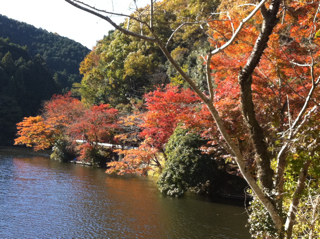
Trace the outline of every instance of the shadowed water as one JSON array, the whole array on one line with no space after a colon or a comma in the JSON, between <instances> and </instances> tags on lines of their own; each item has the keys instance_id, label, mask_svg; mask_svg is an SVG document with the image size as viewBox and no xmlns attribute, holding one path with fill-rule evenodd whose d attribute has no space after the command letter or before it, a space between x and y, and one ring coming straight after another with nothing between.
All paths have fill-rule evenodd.
<instances>
[{"instance_id":1,"label":"shadowed water","mask_svg":"<svg viewBox=\"0 0 320 239\"><path fill-rule=\"evenodd\" d=\"M112 176L105 174L103 169L82 166L51 161L46 157L24 149L0 149L0 238L160 238L222 238L243 239L250 238L246 224L247 216L243 207L214 203L197 196L188 196L181 199L169 198L159 193L153 180L149 178L122 176Z\"/></svg>"}]
</instances>

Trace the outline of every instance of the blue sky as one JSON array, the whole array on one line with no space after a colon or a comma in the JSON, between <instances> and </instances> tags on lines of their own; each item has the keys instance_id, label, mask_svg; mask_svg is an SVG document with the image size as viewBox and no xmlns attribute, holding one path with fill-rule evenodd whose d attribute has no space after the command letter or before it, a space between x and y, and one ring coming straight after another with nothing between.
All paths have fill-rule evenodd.
<instances>
[{"instance_id":1,"label":"blue sky","mask_svg":"<svg viewBox=\"0 0 320 239\"><path fill-rule=\"evenodd\" d=\"M101 39L113 28L105 21L80 10L72 6L63 0L0 0L0 14L5 15L10 18L33 25L38 28L46 29L50 32L54 32L79 42L91 49L97 43L95 42ZM111 0L82 0L86 3L101 9L110 11L114 8L117 12L128 13L130 4L133 0L114 0L113 5ZM150 0L138 0L139 6L145 6ZM125 19L118 17L112 17L112 19L118 23L122 22Z\"/></svg>"}]
</instances>

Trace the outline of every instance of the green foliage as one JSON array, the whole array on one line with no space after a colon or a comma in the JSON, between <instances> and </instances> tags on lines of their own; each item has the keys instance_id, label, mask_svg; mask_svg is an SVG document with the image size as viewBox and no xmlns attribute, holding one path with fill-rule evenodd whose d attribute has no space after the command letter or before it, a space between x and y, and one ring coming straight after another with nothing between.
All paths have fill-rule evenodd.
<instances>
[{"instance_id":1,"label":"green foliage","mask_svg":"<svg viewBox=\"0 0 320 239\"><path fill-rule=\"evenodd\" d=\"M268 238L279 238L279 235L278 235L271 217L265 207L261 204L259 200L256 199L250 202L249 214L249 218L248 223L250 227L250 232L253 238L261 239Z\"/></svg>"},{"instance_id":2,"label":"green foliage","mask_svg":"<svg viewBox=\"0 0 320 239\"><path fill-rule=\"evenodd\" d=\"M293 238L320 238L320 198L320 191L319 180L308 180L305 191L302 196L300 200L299 207L296 217L296 222L293 228Z\"/></svg>"},{"instance_id":3,"label":"green foliage","mask_svg":"<svg viewBox=\"0 0 320 239\"><path fill-rule=\"evenodd\" d=\"M133 37L124 35L118 31L112 31L102 40L97 45L93 51L86 58L82 63L80 71L84 74L81 84L74 84L73 92L79 92L86 103L91 104L110 103L114 108L118 104L128 104L131 98L142 98L143 94L153 90L160 85L169 83L170 77L172 83L187 86L175 70L169 63L160 50L154 43L146 42ZM196 23L190 25L186 25L179 30L170 41L168 45L168 49L177 61L198 85L202 91L207 89L204 84L206 78L205 69L201 55L205 55L208 50L210 45L207 41L206 29L202 30ZM190 22L208 18L213 10L218 6L218 1L196 0L180 0L176 1L171 0L156 3L156 13L154 16L154 28L156 35L166 42L176 28L186 21ZM141 28L139 22L126 20L123 25L127 26L128 30L138 33L142 31L147 35L149 31L145 28ZM148 16L143 16L144 20L148 22ZM134 14L138 15L137 11Z\"/></svg>"},{"instance_id":4,"label":"green foliage","mask_svg":"<svg viewBox=\"0 0 320 239\"><path fill-rule=\"evenodd\" d=\"M12 144L14 136L16 132L15 127L16 123L22 120L22 117L27 116L35 115L37 114L43 100L49 99L52 95L58 91L55 83L47 66L42 57L38 55L32 60L27 51L21 46L11 43L4 39L0 38L0 54L2 57L0 60L0 93L1 99L0 107L1 114L0 118L1 124L1 144Z\"/></svg>"},{"instance_id":5,"label":"green foliage","mask_svg":"<svg viewBox=\"0 0 320 239\"><path fill-rule=\"evenodd\" d=\"M138 41L117 31L112 32L97 44L96 48L91 52L81 64L80 72L84 74L81 85L75 84L73 89L79 92L86 103L93 104L108 103L115 107L118 104L128 104L131 98L141 98L144 93L146 93L146 89L152 89L152 85L150 81L153 80L150 74L154 73L156 68L159 63L159 57L160 53L156 54L155 47L150 43Z\"/></svg>"},{"instance_id":6,"label":"green foliage","mask_svg":"<svg viewBox=\"0 0 320 239\"><path fill-rule=\"evenodd\" d=\"M199 148L206 143L199 135L181 127L177 127L173 134L170 138L166 149L167 161L164 169L157 183L160 191L170 196L174 196L178 197L183 195L187 190L199 193L207 192L209 186L212 187L217 182L220 175L221 175L216 164L210 155L204 154Z\"/></svg>"},{"instance_id":7,"label":"green foliage","mask_svg":"<svg viewBox=\"0 0 320 239\"><path fill-rule=\"evenodd\" d=\"M14 70L15 66L15 64L12 58L12 56L9 50L2 59L1 62L1 63L5 68L7 72L12 74Z\"/></svg>"},{"instance_id":8,"label":"green foliage","mask_svg":"<svg viewBox=\"0 0 320 239\"><path fill-rule=\"evenodd\" d=\"M180 66L183 66L183 70L190 76L201 90L207 90L206 81L206 67L204 64L204 60L201 56L205 56L210 49L209 44L206 38L201 38L189 43L193 45L187 45L186 48L182 48L179 46L171 52L173 56ZM181 77L172 65L168 62L165 63L167 70L167 74L171 81L171 82L175 84L180 81L180 85L187 87L188 85L183 81ZM181 78L180 80L177 78Z\"/></svg>"},{"instance_id":9,"label":"green foliage","mask_svg":"<svg viewBox=\"0 0 320 239\"><path fill-rule=\"evenodd\" d=\"M56 141L54 146L52 149L53 151L51 155L50 156L51 159L56 160L63 162L69 162L69 161L74 159L78 156L71 143L64 139L62 139Z\"/></svg>"},{"instance_id":10,"label":"green foliage","mask_svg":"<svg viewBox=\"0 0 320 239\"><path fill-rule=\"evenodd\" d=\"M107 148L102 146L94 145L90 145L89 143L85 143L85 144L79 146L80 150L81 148L81 153L80 159L84 162L90 163L94 165L98 165L101 167L106 167L106 163L109 162L114 155L111 148Z\"/></svg>"},{"instance_id":11,"label":"green foliage","mask_svg":"<svg viewBox=\"0 0 320 239\"><path fill-rule=\"evenodd\" d=\"M39 54L44 60L52 71L58 74L60 85L59 92L70 90L74 82L81 82L81 77L79 73L79 64L88 53L89 49L76 42L65 37L62 37L57 34L47 32L46 30L36 28L31 25L8 18L6 16L0 15L0 27L1 25L0 37L6 38L7 43L13 42L22 46L21 50L28 52L33 57ZM12 58L16 58L14 54Z\"/></svg>"},{"instance_id":12,"label":"green foliage","mask_svg":"<svg viewBox=\"0 0 320 239\"><path fill-rule=\"evenodd\" d=\"M0 95L0 133L1 131L0 138L0 145L12 145L13 143L13 139L15 135L17 132L15 124L15 122L19 122L22 118L22 112L21 108L17 103L15 99L9 96L5 95Z\"/></svg>"}]
</instances>

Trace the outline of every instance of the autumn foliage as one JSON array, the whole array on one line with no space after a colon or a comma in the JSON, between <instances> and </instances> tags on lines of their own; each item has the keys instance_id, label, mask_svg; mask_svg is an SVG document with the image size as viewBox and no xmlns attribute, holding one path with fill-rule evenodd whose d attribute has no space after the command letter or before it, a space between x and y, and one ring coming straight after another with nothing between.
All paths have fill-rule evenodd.
<instances>
[{"instance_id":1,"label":"autumn foliage","mask_svg":"<svg viewBox=\"0 0 320 239\"><path fill-rule=\"evenodd\" d=\"M19 137L15 140L15 144L25 144L28 146L34 146L35 150L42 150L54 146L55 141L61 140L66 137L66 128L82 113L84 109L80 101L71 97L71 93L64 95L56 95L52 97L52 99L44 104L44 112L41 116L31 117L26 117L22 122L17 124L18 128L18 135Z\"/></svg>"},{"instance_id":2,"label":"autumn foliage","mask_svg":"<svg viewBox=\"0 0 320 239\"><path fill-rule=\"evenodd\" d=\"M53 135L56 133L54 129L51 124L47 123L45 123L43 118L41 116L37 116L35 117L25 117L23 121L17 124L18 133L19 137L15 140L15 144L25 144L29 147L30 147L34 146L35 151L39 150L42 150L50 147L54 144L54 140Z\"/></svg>"},{"instance_id":3,"label":"autumn foliage","mask_svg":"<svg viewBox=\"0 0 320 239\"><path fill-rule=\"evenodd\" d=\"M317 2L307 4L302 1L293 1L285 7L289 10L282 10L281 20L283 24L278 24L275 28L257 68L254 70L252 88L256 112L258 121L265 127L270 127L270 122L277 127L288 120L287 110L289 106L292 117L297 114L309 92L312 84L312 74L315 76L319 74L319 68L315 66L312 72L309 65L319 57L320 52L319 45L320 41L316 36L316 29L318 29L318 22L314 21ZM239 34L236 41L222 52L213 56L211 60L211 68L215 70L213 74L216 86L214 101L217 108L222 113L222 118L232 120L242 121L240 109L240 93L238 81L238 77L239 71L244 65L248 59L253 49L254 43L258 36L263 19L261 14L257 14L254 18L253 23L247 25ZM249 12L250 7L242 7L233 7L229 14L222 14L219 20L211 22L211 32L213 37L210 41L213 45L222 46L233 34L231 23L234 29L238 27L242 16ZM220 8L227 8L226 2ZM235 4L241 4L238 0ZM288 23L290 23L290 28L288 28Z\"/></svg>"},{"instance_id":4,"label":"autumn foliage","mask_svg":"<svg viewBox=\"0 0 320 239\"><path fill-rule=\"evenodd\" d=\"M127 124L138 123L138 127L140 131L137 136L140 140L142 142L138 148L136 148L125 150L119 150L118 152L126 156L119 162L112 162L107 164L110 168L107 172L117 172L121 174L126 173L131 173L135 172L143 175L147 170L150 170L152 165L158 168L162 169L160 154L164 154L164 147L168 140L179 123L183 123L195 120L191 118L196 116L195 111L197 104L199 104L199 100L190 89L181 89L177 86L168 85L162 89L161 88L149 93L144 96L145 102L145 112L141 112L133 117L131 114L122 120Z\"/></svg>"},{"instance_id":5,"label":"autumn foliage","mask_svg":"<svg viewBox=\"0 0 320 239\"><path fill-rule=\"evenodd\" d=\"M71 93L64 95L56 95L49 101L44 104L43 113L41 116L32 117L28 117L23 120L23 122L17 124L18 128L18 137L15 141L15 144L25 144L30 147L34 146L34 150L42 150L53 146L58 147L61 141L69 142L70 147L74 147L79 153L79 159L85 160L86 156L90 156L90 160L92 160L92 155L99 154L99 145L96 143L116 143L114 136L118 127L116 122L118 111L105 104L94 106L87 108L77 99L71 97ZM84 140L84 144L78 144L76 140Z\"/></svg>"},{"instance_id":6,"label":"autumn foliage","mask_svg":"<svg viewBox=\"0 0 320 239\"><path fill-rule=\"evenodd\" d=\"M98 143L107 143L111 144L118 143L114 136L118 127L117 122L116 124L118 110L112 108L107 104L102 104L98 106L94 106L87 110L72 124L68 126L67 133L72 140L80 139L87 142L77 147L80 149L80 159L90 161L90 160L94 161L94 155L91 155L93 151L104 151L103 148L98 145ZM99 152L96 152L97 155Z\"/></svg>"},{"instance_id":7,"label":"autumn foliage","mask_svg":"<svg viewBox=\"0 0 320 239\"><path fill-rule=\"evenodd\" d=\"M161 170L166 159L165 148L170 137L178 126L195 131L208 140L208 144L202 152L209 153L220 151L227 156L227 162L235 160L242 174L251 187L256 197L250 216L251 233L258 238L283 238L286 232L289 239L293 232L298 237L304 234L299 228L292 230L299 204L299 200L308 201L304 188L307 175L317 184L320 174L318 169L320 156L319 129L319 99L318 86L320 82L320 38L319 19L320 0L310 1L267 1L258 8L254 1L232 0L222 0L220 7L221 13L208 16L208 21L204 25L209 26L209 41L213 50L206 56L199 56L207 67L207 89L202 89L195 81L185 74L188 69L184 66L180 67L175 60L184 55L187 49L178 47L172 54L151 29L150 37L140 36L141 39L149 40L147 44L136 42L129 47L130 37L125 34L130 30L142 32L152 28L140 27L142 23L130 25L128 21L128 30L118 31L104 40L108 45L100 44L101 56L91 53L80 67L86 76L81 89L88 104L94 105L85 107L79 100L74 99L69 95L57 96L45 104L42 116L26 118L18 126L20 137L16 140L17 144L33 145L40 149L53 145L58 140L62 138L72 141L79 139L87 142L78 148L83 160L99 155L103 150L98 143L112 143L124 146L116 151L125 157L120 161L108 162L108 172L145 174L156 167ZM96 104L103 102L128 102L127 91L134 74L143 75L153 72L152 59L155 55L142 54L138 47L153 51L154 44L158 44L180 75L172 80L176 85L183 79L188 82L192 89L171 85L161 86L143 96L144 106L139 108L132 106L131 111L120 112L106 104ZM183 42L195 28L189 26L179 39ZM260 9L242 27L244 20L253 9ZM240 33L229 43L239 26L242 26ZM173 2L163 1L164 5L173 6ZM320 226L315 223L309 234ZM188 16L188 11L180 11L185 15L180 20ZM183 9L183 1L175 1ZM229 44L223 51L219 49L225 44ZM76 5L81 2L66 0ZM261 224L260 219L263 217L266 221ZM131 32L135 37L140 35L135 32ZM196 4L192 9L200 9ZM285 219L289 226L285 229ZM109 50L103 51L103 47Z\"/></svg>"}]
</instances>

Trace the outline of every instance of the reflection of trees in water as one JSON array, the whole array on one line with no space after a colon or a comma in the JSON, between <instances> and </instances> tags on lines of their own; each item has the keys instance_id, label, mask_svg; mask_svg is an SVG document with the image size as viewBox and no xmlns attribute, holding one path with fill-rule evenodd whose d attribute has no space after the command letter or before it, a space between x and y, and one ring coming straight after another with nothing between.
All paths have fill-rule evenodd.
<instances>
[{"instance_id":1,"label":"reflection of trees in water","mask_svg":"<svg viewBox=\"0 0 320 239\"><path fill-rule=\"evenodd\" d=\"M221 235L237 237L236 232L244 238L249 238L244 227L246 215L238 216L233 215L242 213L244 209L236 207L219 205L187 196L181 199L168 198L160 194L153 179L145 177L106 175L104 169L57 162L41 156L20 157L16 156L11 158L7 157L6 164L0 163L0 171L4 167L10 168L6 173L12 175L11 179L6 180L5 186L0 192L0 200L7 191L4 203L4 213L0 213L0 221L2 217L13 218L19 218L19 222L11 221L11 230L18 239L22 234L26 237L64 237L95 238L99 237L120 238L211 238L214 235ZM5 228L0 235L8 233ZM232 221L237 221L233 226ZM59 228L64 228L62 232Z\"/></svg>"}]
</instances>

